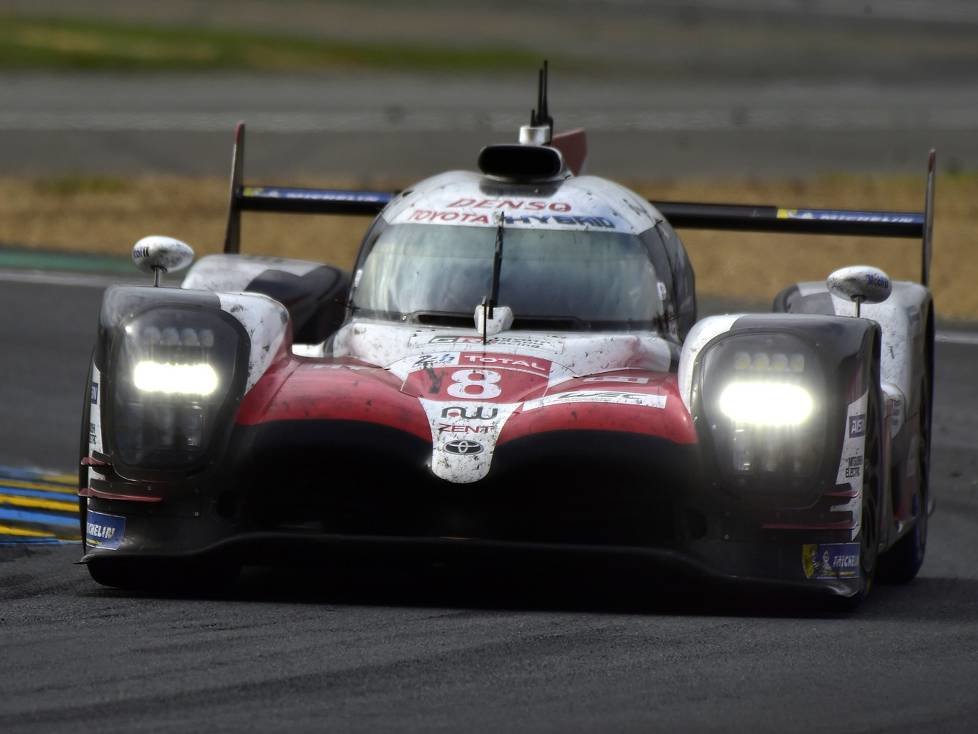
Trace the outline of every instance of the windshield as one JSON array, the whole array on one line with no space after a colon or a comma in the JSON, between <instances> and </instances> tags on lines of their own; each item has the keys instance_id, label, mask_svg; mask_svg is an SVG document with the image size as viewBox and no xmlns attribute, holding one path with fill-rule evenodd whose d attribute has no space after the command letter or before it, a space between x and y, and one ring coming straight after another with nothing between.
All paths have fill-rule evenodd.
<instances>
[{"instance_id":1,"label":"windshield","mask_svg":"<svg viewBox=\"0 0 978 734\"><path fill-rule=\"evenodd\" d=\"M646 246L636 235L590 230L550 230L523 228L505 228L498 304L511 307L515 317L513 328L656 328L662 315L655 271ZM397 224L385 228L366 257L354 295L354 309L366 315L387 318L405 318L425 323L472 325L473 311L490 292L496 228L413 224Z\"/></svg>"}]
</instances>

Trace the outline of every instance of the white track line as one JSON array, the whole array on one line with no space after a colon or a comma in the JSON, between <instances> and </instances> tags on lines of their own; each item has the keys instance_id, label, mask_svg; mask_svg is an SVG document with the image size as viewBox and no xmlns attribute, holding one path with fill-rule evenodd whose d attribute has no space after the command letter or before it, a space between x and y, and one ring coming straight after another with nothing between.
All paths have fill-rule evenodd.
<instances>
[{"instance_id":1,"label":"white track line","mask_svg":"<svg viewBox=\"0 0 978 734\"><path fill-rule=\"evenodd\" d=\"M938 331L935 336L935 341L939 343L946 343L959 345L978 346L978 333L961 331Z\"/></svg>"},{"instance_id":2,"label":"white track line","mask_svg":"<svg viewBox=\"0 0 978 734\"><path fill-rule=\"evenodd\" d=\"M0 282L24 283L50 285L58 285L75 287L102 288L117 284L148 284L148 279L137 280L137 276L113 276L101 273L84 273L52 272L40 270L0 270Z\"/></svg>"}]
</instances>

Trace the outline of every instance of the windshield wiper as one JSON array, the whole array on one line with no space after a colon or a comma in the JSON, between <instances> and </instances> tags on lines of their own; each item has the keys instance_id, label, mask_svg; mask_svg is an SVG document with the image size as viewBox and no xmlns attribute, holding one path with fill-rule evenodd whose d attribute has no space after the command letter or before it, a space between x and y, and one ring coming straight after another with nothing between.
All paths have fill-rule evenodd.
<instances>
[{"instance_id":1,"label":"windshield wiper","mask_svg":"<svg viewBox=\"0 0 978 734\"><path fill-rule=\"evenodd\" d=\"M504 217L502 212L497 212L496 217L497 224L495 242L495 250L493 258L493 267L489 293L483 300L482 304L483 308L482 315L483 320L482 333L483 344L487 344L488 320L494 318L494 307L498 305L498 299L504 237Z\"/></svg>"}]
</instances>

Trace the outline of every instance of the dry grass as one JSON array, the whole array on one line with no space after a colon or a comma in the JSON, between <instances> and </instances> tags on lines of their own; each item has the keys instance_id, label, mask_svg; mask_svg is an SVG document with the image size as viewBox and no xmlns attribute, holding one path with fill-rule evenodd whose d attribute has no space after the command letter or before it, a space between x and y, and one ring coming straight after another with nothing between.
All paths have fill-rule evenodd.
<instances>
[{"instance_id":1,"label":"dry grass","mask_svg":"<svg viewBox=\"0 0 978 734\"><path fill-rule=\"evenodd\" d=\"M227 183L221 179L152 178L125 180L109 178L0 179L0 241L39 248L125 255L136 238L153 233L168 234L189 241L200 254L220 251L226 214ZM820 279L844 264L865 263L880 266L895 278L919 278L919 243L911 241L686 231L682 234L695 267L700 293L765 300L794 280ZM923 179L897 176L842 176L786 181L691 180L632 182L632 186L650 198L774 204L790 206L915 210L922 208ZM973 223L978 220L978 175L944 175L938 181L932 284L939 313L944 318L977 319L978 313L978 259L973 254ZM341 266L350 266L368 219L355 217L315 217L245 214L243 232L244 251L328 261ZM300 184L395 189L393 181L296 181Z\"/></svg>"}]
</instances>

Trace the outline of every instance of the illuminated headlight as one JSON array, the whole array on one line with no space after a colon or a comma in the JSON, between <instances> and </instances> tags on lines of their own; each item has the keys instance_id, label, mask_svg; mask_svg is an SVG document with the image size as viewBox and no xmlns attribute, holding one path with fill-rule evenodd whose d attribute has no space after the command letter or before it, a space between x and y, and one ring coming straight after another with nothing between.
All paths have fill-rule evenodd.
<instances>
[{"instance_id":1,"label":"illuminated headlight","mask_svg":"<svg viewBox=\"0 0 978 734\"><path fill-rule=\"evenodd\" d=\"M220 311L160 305L130 319L117 331L118 347L111 370L112 412L112 440L115 457L122 465L141 469L162 470L184 468L204 460L216 430L228 424L233 397L238 395L244 375L242 360L248 342L236 320Z\"/></svg>"},{"instance_id":2,"label":"illuminated headlight","mask_svg":"<svg viewBox=\"0 0 978 734\"><path fill-rule=\"evenodd\" d=\"M787 427L801 425L812 415L815 405L811 393L805 388L797 384L762 381L732 381L724 387L718 398L718 409L734 423L762 427Z\"/></svg>"},{"instance_id":3,"label":"illuminated headlight","mask_svg":"<svg viewBox=\"0 0 978 734\"><path fill-rule=\"evenodd\" d=\"M697 409L710 433L710 439L720 470L741 486L785 486L792 481L803 482L817 472L825 440L826 411L821 398L826 392L826 380L819 356L809 344L791 333L744 333L725 336L706 348L701 357Z\"/></svg>"},{"instance_id":4,"label":"illuminated headlight","mask_svg":"<svg viewBox=\"0 0 978 734\"><path fill-rule=\"evenodd\" d=\"M133 384L138 390L149 393L159 393L167 395L209 396L217 389L219 382L217 371L208 363L184 364L143 360L135 364L133 371Z\"/></svg>"}]
</instances>

